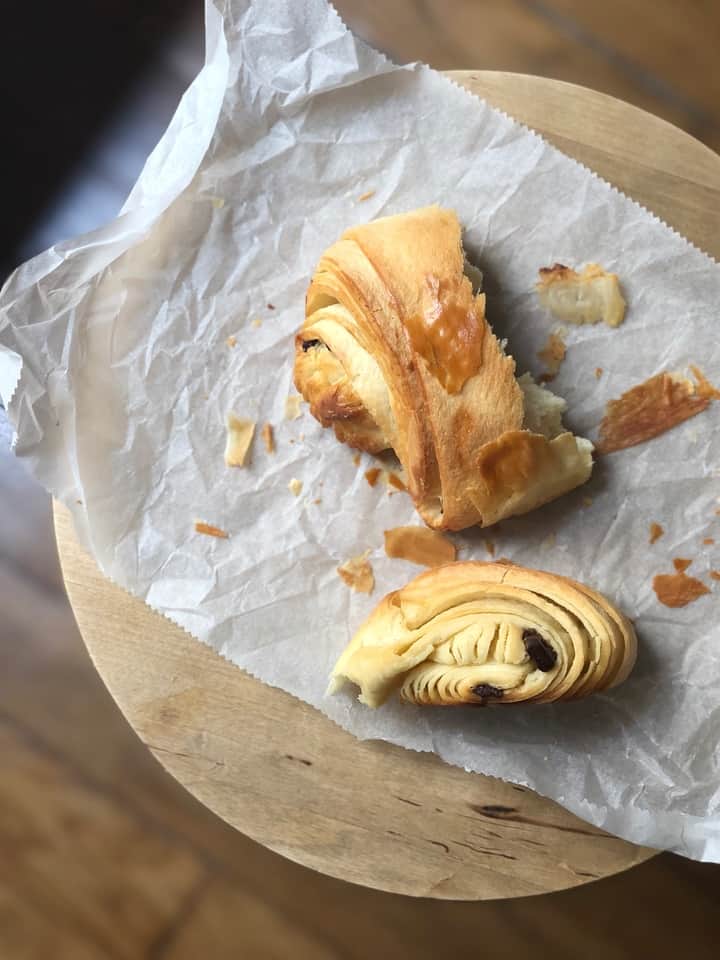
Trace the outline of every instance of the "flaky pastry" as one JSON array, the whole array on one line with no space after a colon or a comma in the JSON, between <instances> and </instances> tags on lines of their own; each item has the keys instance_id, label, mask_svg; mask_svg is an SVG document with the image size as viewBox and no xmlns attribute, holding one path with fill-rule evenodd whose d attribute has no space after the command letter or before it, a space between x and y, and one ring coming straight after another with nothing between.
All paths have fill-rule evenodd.
<instances>
[{"instance_id":1,"label":"flaky pastry","mask_svg":"<svg viewBox=\"0 0 720 960\"><path fill-rule=\"evenodd\" d=\"M454 213L436 206L378 220L349 230L322 256L307 292L305 322L296 339L295 385L310 405L311 413L325 426L332 426L339 441L374 454L392 448L403 465L408 490L423 520L432 528L458 530L476 524L487 526L504 517L527 512L586 481L592 469L592 444L567 432L560 421L566 404L526 376L516 380L514 359L506 354L485 320L485 295L475 292L463 254L460 223Z\"/></svg>"},{"instance_id":2,"label":"flaky pastry","mask_svg":"<svg viewBox=\"0 0 720 960\"><path fill-rule=\"evenodd\" d=\"M619 684L628 676L635 662L637 641L632 623L598 592L567 578L506 563L459 562L439 567L420 575L403 588L386 596L353 638L334 668L329 691L334 694L348 682L360 687L360 701L372 707L381 706L396 690L402 699L419 705L502 704L576 699Z\"/></svg>"}]
</instances>

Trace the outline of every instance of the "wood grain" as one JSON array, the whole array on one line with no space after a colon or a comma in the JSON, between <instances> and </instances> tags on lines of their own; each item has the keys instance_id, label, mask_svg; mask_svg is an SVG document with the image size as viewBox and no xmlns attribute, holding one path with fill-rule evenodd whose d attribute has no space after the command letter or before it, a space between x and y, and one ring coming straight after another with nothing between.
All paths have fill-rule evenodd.
<instances>
[{"instance_id":1,"label":"wood grain","mask_svg":"<svg viewBox=\"0 0 720 960\"><path fill-rule=\"evenodd\" d=\"M447 767L433 756L418 756L384 744L356 742L315 711L278 690L262 686L105 581L74 539L66 513L56 510L58 538L68 591L93 659L125 715L162 764L196 796L233 825L274 850L331 875L386 890L440 898L489 899L567 888L613 873L648 857L651 853L606 836L526 790ZM661 120L611 98L570 85L523 76L466 72L453 77L529 124L667 219L705 249L718 253L715 211L720 197L720 161L702 144Z\"/></svg>"}]
</instances>

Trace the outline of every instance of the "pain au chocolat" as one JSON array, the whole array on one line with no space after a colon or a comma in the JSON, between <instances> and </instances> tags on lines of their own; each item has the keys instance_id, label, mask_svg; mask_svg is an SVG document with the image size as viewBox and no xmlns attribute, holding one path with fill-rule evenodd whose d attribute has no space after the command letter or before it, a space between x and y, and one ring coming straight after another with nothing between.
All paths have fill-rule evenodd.
<instances>
[{"instance_id":1,"label":"pain au chocolat","mask_svg":"<svg viewBox=\"0 0 720 960\"><path fill-rule=\"evenodd\" d=\"M614 686L626 679L635 662L637 643L633 625L615 606L597 592L571 579L506 563L456 562L432 569L384 598L354 637L334 667L329 692L336 692L349 682L359 687L359 701L377 708L396 692L406 701L420 705L505 704L576 699Z\"/></svg>"},{"instance_id":2,"label":"pain au chocolat","mask_svg":"<svg viewBox=\"0 0 720 960\"><path fill-rule=\"evenodd\" d=\"M458 530L474 525L488 526L505 517L527 512L588 480L592 467L592 444L568 432L561 422L566 403L525 375L517 380L514 361L494 335L485 317L485 296L472 287L477 277L464 258L460 224L454 212L435 206L381 219L348 230L321 258L307 292L305 321L296 339L294 381L318 421L334 430L339 441L374 454L392 448L404 467L407 488L423 520L432 528Z\"/></svg>"}]
</instances>

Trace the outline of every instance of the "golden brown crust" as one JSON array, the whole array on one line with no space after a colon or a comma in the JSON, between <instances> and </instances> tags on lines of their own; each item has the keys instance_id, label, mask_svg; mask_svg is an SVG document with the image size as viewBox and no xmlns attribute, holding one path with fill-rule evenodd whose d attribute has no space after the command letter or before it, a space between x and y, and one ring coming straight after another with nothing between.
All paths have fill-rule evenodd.
<instances>
[{"instance_id":1,"label":"golden brown crust","mask_svg":"<svg viewBox=\"0 0 720 960\"><path fill-rule=\"evenodd\" d=\"M465 274L460 225L454 213L434 206L352 228L325 252L312 279L306 299L306 319L296 341L295 383L322 425L332 425L339 439L371 453L392 447L404 467L408 490L427 525L440 529L459 529L476 524L485 525L519 510L530 509L585 481L591 470L590 446L565 433L553 440L524 430L525 398L515 377L514 360L504 355L484 316L484 295L475 295ZM478 463L486 446L506 436L509 444L520 434L537 437L535 462L566 471L561 475L525 477L530 489L507 498L500 489L489 488ZM561 451L539 452L564 437Z\"/></svg>"},{"instance_id":2,"label":"golden brown crust","mask_svg":"<svg viewBox=\"0 0 720 960\"><path fill-rule=\"evenodd\" d=\"M632 624L602 594L567 578L506 563L451 563L422 574L400 590L386 596L352 640L335 667L330 684L333 692L349 681L360 688L360 701L378 707L396 690L402 698L418 704L445 705L558 701L582 697L618 684L627 677L635 662L637 641Z\"/></svg>"},{"instance_id":3,"label":"golden brown crust","mask_svg":"<svg viewBox=\"0 0 720 960\"><path fill-rule=\"evenodd\" d=\"M596 447L600 453L610 453L639 444L657 436L706 409L712 400L705 391L701 393L691 381L663 372L626 391L620 398L607 403L605 416L600 427L600 439Z\"/></svg>"}]
</instances>

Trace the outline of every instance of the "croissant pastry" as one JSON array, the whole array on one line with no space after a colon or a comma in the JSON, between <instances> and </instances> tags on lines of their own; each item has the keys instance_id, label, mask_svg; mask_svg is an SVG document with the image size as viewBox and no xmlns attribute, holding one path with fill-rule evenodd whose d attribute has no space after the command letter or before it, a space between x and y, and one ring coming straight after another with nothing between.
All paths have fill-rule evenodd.
<instances>
[{"instance_id":1,"label":"croissant pastry","mask_svg":"<svg viewBox=\"0 0 720 960\"><path fill-rule=\"evenodd\" d=\"M382 219L349 230L323 254L307 292L305 321L296 339L294 382L321 424L333 427L338 440L373 454L392 448L404 467L408 489L423 520L433 528L459 530L472 525L488 526L501 518L527 512L588 480L592 467L592 444L567 432L560 421L566 403L526 376L516 380L514 359L506 354L485 320L485 295L473 292L472 269L464 261L459 220L454 213L436 206Z\"/></svg>"},{"instance_id":2,"label":"croissant pastry","mask_svg":"<svg viewBox=\"0 0 720 960\"><path fill-rule=\"evenodd\" d=\"M335 693L348 681L360 687L360 701L374 708L382 704L397 689L402 699L420 705L441 705L540 702L576 699L618 684L628 676L635 662L637 641L632 624L604 596L577 582L567 578L506 563L458 562L432 569L411 581L403 588L386 596L353 638L334 668L329 691Z\"/></svg>"}]
</instances>

